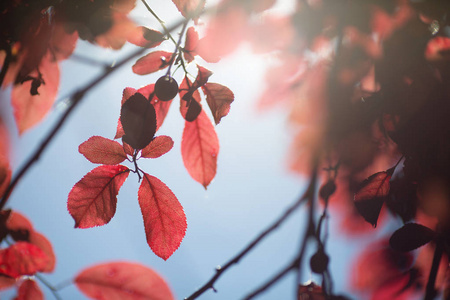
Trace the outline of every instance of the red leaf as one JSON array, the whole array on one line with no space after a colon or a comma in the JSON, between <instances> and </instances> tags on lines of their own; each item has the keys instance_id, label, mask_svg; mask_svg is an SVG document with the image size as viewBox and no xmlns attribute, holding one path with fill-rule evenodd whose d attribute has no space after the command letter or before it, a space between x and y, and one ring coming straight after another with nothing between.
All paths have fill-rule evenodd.
<instances>
[{"instance_id":1,"label":"red leaf","mask_svg":"<svg viewBox=\"0 0 450 300\"><path fill-rule=\"evenodd\" d=\"M38 285L34 280L28 279L22 282L18 290L18 294L16 298L13 300L39 300L44 299L44 296Z\"/></svg>"},{"instance_id":2,"label":"red leaf","mask_svg":"<svg viewBox=\"0 0 450 300\"><path fill-rule=\"evenodd\" d=\"M79 152L85 156L90 162L94 163L110 165L115 165L121 163L128 157L124 151L123 146L116 142L100 136L93 136L79 146Z\"/></svg>"},{"instance_id":3,"label":"red leaf","mask_svg":"<svg viewBox=\"0 0 450 300\"><path fill-rule=\"evenodd\" d=\"M127 87L123 90L122 101L121 99L121 104L122 106L125 102L127 100L133 95L137 92L137 90L133 88L129 87ZM115 139L121 138L125 133L124 134L123 128L119 117L115 138L114 136L114 140Z\"/></svg>"},{"instance_id":4,"label":"red leaf","mask_svg":"<svg viewBox=\"0 0 450 300\"><path fill-rule=\"evenodd\" d=\"M123 142L123 146L124 152L128 155L132 156L134 154L134 150L130 145L125 142Z\"/></svg>"},{"instance_id":5,"label":"red leaf","mask_svg":"<svg viewBox=\"0 0 450 300\"><path fill-rule=\"evenodd\" d=\"M6 223L8 230L13 230L11 231L18 230L24 230L33 231L33 226L31 222L26 217L19 213L15 211L11 211L11 213Z\"/></svg>"},{"instance_id":6,"label":"red leaf","mask_svg":"<svg viewBox=\"0 0 450 300\"><path fill-rule=\"evenodd\" d=\"M178 248L184 236L187 227L186 218L183 208L174 194L166 185L157 178L144 173L144 177L140 186L138 193L138 197L143 217L147 241L150 247L155 254L166 261Z\"/></svg>"},{"instance_id":7,"label":"red leaf","mask_svg":"<svg viewBox=\"0 0 450 300\"><path fill-rule=\"evenodd\" d=\"M147 28L143 26L140 26L136 28L135 32L128 37L128 42L141 47L145 47L150 48L155 47L161 44L161 43L164 39L164 35L160 32L152 29Z\"/></svg>"},{"instance_id":8,"label":"red leaf","mask_svg":"<svg viewBox=\"0 0 450 300\"><path fill-rule=\"evenodd\" d=\"M234 95L232 91L228 88L222 85L215 83L206 83L202 88L203 92L205 93L207 102L209 106L214 117L215 123L216 125L220 123L222 117L226 116L229 112L231 103L234 101Z\"/></svg>"},{"instance_id":9,"label":"red leaf","mask_svg":"<svg viewBox=\"0 0 450 300\"><path fill-rule=\"evenodd\" d=\"M34 95L29 94L32 88L32 80L25 81L24 83L15 85L12 90L12 103L14 110L14 115L18 129L20 134L40 122L52 107L56 96L59 84L59 68L57 62L53 61L51 53L50 52L40 61L39 70L42 75L43 82L36 91L40 94ZM37 71L33 71L29 75L35 78L39 77Z\"/></svg>"},{"instance_id":10,"label":"red leaf","mask_svg":"<svg viewBox=\"0 0 450 300\"><path fill-rule=\"evenodd\" d=\"M27 242L18 242L5 249L0 250L0 273L16 278L23 275L34 275L36 272L41 271L47 266L49 258L47 256L39 247Z\"/></svg>"},{"instance_id":11,"label":"red leaf","mask_svg":"<svg viewBox=\"0 0 450 300\"><path fill-rule=\"evenodd\" d=\"M179 88L179 95L182 100L180 103L180 111L183 118L190 122L196 119L201 110L201 104L197 105L195 104L200 103L201 99L199 91L194 86L192 82L186 77L185 77L182 82ZM194 101L197 103L193 103Z\"/></svg>"},{"instance_id":12,"label":"red leaf","mask_svg":"<svg viewBox=\"0 0 450 300\"><path fill-rule=\"evenodd\" d=\"M186 33L186 37L184 51L183 55L184 55L185 60L189 63L194 60L194 56L196 55L195 50L197 46L199 39L198 33L197 32L194 27L189 27Z\"/></svg>"},{"instance_id":13,"label":"red leaf","mask_svg":"<svg viewBox=\"0 0 450 300\"><path fill-rule=\"evenodd\" d=\"M124 262L114 262L94 266L86 269L76 276L74 281L79 290L87 296L94 299L125 300L142 300L146 299L159 300L172 300L174 298L166 282L153 270L139 264Z\"/></svg>"},{"instance_id":14,"label":"red leaf","mask_svg":"<svg viewBox=\"0 0 450 300\"><path fill-rule=\"evenodd\" d=\"M95 37L95 41L99 46L107 48L118 49L122 48L129 36L133 35L136 30L136 25L122 12L114 12L112 15L112 19L113 23L109 30L102 34Z\"/></svg>"},{"instance_id":15,"label":"red leaf","mask_svg":"<svg viewBox=\"0 0 450 300\"><path fill-rule=\"evenodd\" d=\"M16 281L16 279L14 278L12 278L2 274L0 274L0 291L3 290L7 289L15 285Z\"/></svg>"},{"instance_id":16,"label":"red leaf","mask_svg":"<svg viewBox=\"0 0 450 300\"><path fill-rule=\"evenodd\" d=\"M162 136L155 137L150 144L143 149L142 148L141 157L148 158L156 158L161 156L166 153L172 149L174 143L172 139L168 136L166 136L162 135Z\"/></svg>"},{"instance_id":17,"label":"red leaf","mask_svg":"<svg viewBox=\"0 0 450 300\"><path fill-rule=\"evenodd\" d=\"M200 183L206 188L214 177L216 173L217 162L217 158L219 150L219 143L217 135L211 122L203 110L194 122L185 122L185 127L183 132L181 148L183 161L186 168L193 179Z\"/></svg>"},{"instance_id":18,"label":"red leaf","mask_svg":"<svg viewBox=\"0 0 450 300\"><path fill-rule=\"evenodd\" d=\"M209 70L201 66L197 65L198 70L198 74L195 83L196 87L198 87L202 86L207 82L209 78L209 77L214 73Z\"/></svg>"},{"instance_id":19,"label":"red leaf","mask_svg":"<svg viewBox=\"0 0 450 300\"><path fill-rule=\"evenodd\" d=\"M103 165L94 169L83 177L80 181L76 183L70 192L68 198L68 203L67 205L69 212L74 219L76 228L87 228L104 225L109 222L115 213L117 200L117 195L120 188L126 179L129 173L129 169L125 166L119 165L111 166Z\"/></svg>"},{"instance_id":20,"label":"red leaf","mask_svg":"<svg viewBox=\"0 0 450 300\"><path fill-rule=\"evenodd\" d=\"M53 249L52 245L48 239L43 235L35 231L34 231L30 233L29 240L30 243L37 246L47 255L48 259L48 261L46 265L39 271L48 273L53 272L56 262L56 258Z\"/></svg>"},{"instance_id":21,"label":"red leaf","mask_svg":"<svg viewBox=\"0 0 450 300\"><path fill-rule=\"evenodd\" d=\"M392 175L394 169L389 169L391 170L376 173L372 175L363 182L358 190L355 194L354 198L356 207L359 213L363 216L366 221L370 223L375 227L376 227L379 214L380 214L381 208L385 200L389 193L390 188L390 184L389 182Z\"/></svg>"},{"instance_id":22,"label":"red leaf","mask_svg":"<svg viewBox=\"0 0 450 300\"><path fill-rule=\"evenodd\" d=\"M206 0L172 0L172 1L176 6L183 16L187 18L195 17L196 15L200 13L205 5Z\"/></svg>"},{"instance_id":23,"label":"red leaf","mask_svg":"<svg viewBox=\"0 0 450 300\"><path fill-rule=\"evenodd\" d=\"M69 58L75 49L78 38L78 32L76 31L70 34L66 32L65 27L63 23L57 22L54 27L50 41L50 45L49 46L51 50L53 55L55 56L56 60L63 60Z\"/></svg>"},{"instance_id":24,"label":"red leaf","mask_svg":"<svg viewBox=\"0 0 450 300\"><path fill-rule=\"evenodd\" d=\"M149 74L168 67L168 63L172 55L173 54L168 52L162 51L156 51L148 54L140 58L136 62L132 67L133 72L139 75L144 75Z\"/></svg>"}]
</instances>

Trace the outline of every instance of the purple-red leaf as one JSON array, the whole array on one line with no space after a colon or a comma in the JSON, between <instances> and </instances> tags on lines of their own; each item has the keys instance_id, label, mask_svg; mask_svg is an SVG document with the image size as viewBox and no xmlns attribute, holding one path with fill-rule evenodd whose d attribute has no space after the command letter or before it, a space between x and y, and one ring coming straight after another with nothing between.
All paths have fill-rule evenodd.
<instances>
[{"instance_id":1,"label":"purple-red leaf","mask_svg":"<svg viewBox=\"0 0 450 300\"><path fill-rule=\"evenodd\" d=\"M142 300L146 299L157 300L172 300L174 298L166 282L153 270L139 264L127 262L112 262L93 266L84 270L75 277L74 281L79 290L87 296L94 299L125 300Z\"/></svg>"},{"instance_id":2,"label":"purple-red leaf","mask_svg":"<svg viewBox=\"0 0 450 300\"><path fill-rule=\"evenodd\" d=\"M44 296L38 285L35 281L30 279L26 279L21 283L19 288L17 297L13 300L40 300L44 299Z\"/></svg>"},{"instance_id":3,"label":"purple-red leaf","mask_svg":"<svg viewBox=\"0 0 450 300\"><path fill-rule=\"evenodd\" d=\"M94 163L110 165L115 165L120 163L124 161L127 157L122 145L115 141L99 136L93 136L79 146L79 152L85 156L90 162Z\"/></svg>"},{"instance_id":4,"label":"purple-red leaf","mask_svg":"<svg viewBox=\"0 0 450 300\"><path fill-rule=\"evenodd\" d=\"M157 178L145 173L138 192L138 198L144 220L144 224L147 241L150 247L155 254L166 261L178 248L185 235L187 226L185 214L183 208L174 194L166 185Z\"/></svg>"},{"instance_id":5,"label":"purple-red leaf","mask_svg":"<svg viewBox=\"0 0 450 300\"><path fill-rule=\"evenodd\" d=\"M94 169L83 177L80 181L76 183L70 192L68 198L68 203L67 205L69 212L74 219L76 228L87 228L104 225L109 222L115 213L117 200L117 195L120 188L126 179L129 173L129 169L121 165L109 166L105 164Z\"/></svg>"},{"instance_id":6,"label":"purple-red leaf","mask_svg":"<svg viewBox=\"0 0 450 300\"><path fill-rule=\"evenodd\" d=\"M209 77L214 73L209 70L201 66L197 65L198 71L198 73L195 82L196 87L198 87L202 86L207 82L209 78Z\"/></svg>"},{"instance_id":7,"label":"purple-red leaf","mask_svg":"<svg viewBox=\"0 0 450 300\"><path fill-rule=\"evenodd\" d=\"M137 60L135 64L132 67L133 72L139 75L144 75L152 73L167 67L171 57L172 53L167 52L163 51L156 51L148 54Z\"/></svg>"},{"instance_id":8,"label":"purple-red leaf","mask_svg":"<svg viewBox=\"0 0 450 300\"><path fill-rule=\"evenodd\" d=\"M393 169L389 169L391 170L376 173L372 175L368 178L362 182L361 186L355 194L354 198L356 207L358 211L364 218L364 219L375 227L376 227L378 218L383 204L385 200L389 193L390 186L389 182L392 175Z\"/></svg>"},{"instance_id":9,"label":"purple-red leaf","mask_svg":"<svg viewBox=\"0 0 450 300\"><path fill-rule=\"evenodd\" d=\"M402 227L394 232L389 241L390 246L395 250L403 252L411 251L424 245L428 243L435 238L436 235L434 231L429 228L419 224L415 223L407 223Z\"/></svg>"},{"instance_id":10,"label":"purple-red leaf","mask_svg":"<svg viewBox=\"0 0 450 300\"><path fill-rule=\"evenodd\" d=\"M219 150L219 141L213 125L204 111L202 111L194 122L185 122L185 127L183 132L181 148L183 161L186 168L193 179L200 183L206 188L215 176L217 165L217 158Z\"/></svg>"},{"instance_id":11,"label":"purple-red leaf","mask_svg":"<svg viewBox=\"0 0 450 300\"><path fill-rule=\"evenodd\" d=\"M17 242L5 249L0 250L0 273L12 277L16 278L23 275L33 275L37 272L42 271L47 266L49 258L39 247L27 242Z\"/></svg>"},{"instance_id":12,"label":"purple-red leaf","mask_svg":"<svg viewBox=\"0 0 450 300\"><path fill-rule=\"evenodd\" d=\"M164 36L161 32L151 29L149 29L143 26L138 26L133 33L128 36L128 42L129 42L138 46L143 47L151 48L160 45L163 40L164 40Z\"/></svg>"},{"instance_id":13,"label":"purple-red leaf","mask_svg":"<svg viewBox=\"0 0 450 300\"><path fill-rule=\"evenodd\" d=\"M234 94L230 89L225 86L215 83L207 83L201 87L206 96L206 100L209 106L214 117L215 123L216 125L220 123L221 118L225 116L229 113L231 103L234 101Z\"/></svg>"},{"instance_id":14,"label":"purple-red leaf","mask_svg":"<svg viewBox=\"0 0 450 300\"><path fill-rule=\"evenodd\" d=\"M174 143L172 139L168 136L166 136L162 135L162 136L155 137L150 144L143 149L142 149L141 153L141 157L148 158L156 158L161 156L166 153L172 149Z\"/></svg>"}]
</instances>

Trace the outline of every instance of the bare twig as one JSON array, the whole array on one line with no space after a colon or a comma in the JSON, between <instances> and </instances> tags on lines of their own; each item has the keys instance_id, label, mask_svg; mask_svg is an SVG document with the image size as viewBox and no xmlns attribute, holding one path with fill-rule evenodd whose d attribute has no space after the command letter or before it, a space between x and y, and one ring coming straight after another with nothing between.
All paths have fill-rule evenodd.
<instances>
[{"instance_id":1,"label":"bare twig","mask_svg":"<svg viewBox=\"0 0 450 300\"><path fill-rule=\"evenodd\" d=\"M310 196L314 191L313 187L316 184L311 182L304 194L291 206L271 225L262 232L246 247L235 256L231 259L223 266L216 269L216 274L207 282L204 285L191 295L184 300L191 300L195 299L201 295L208 290L211 289L215 290L214 285L219 278L228 268L237 263L246 255L268 235L277 228L297 209L310 198Z\"/></svg>"},{"instance_id":2,"label":"bare twig","mask_svg":"<svg viewBox=\"0 0 450 300\"><path fill-rule=\"evenodd\" d=\"M6 55L1 68L0 77L0 87L2 86L10 63L12 59L12 54L11 47L8 45L7 44L4 50L6 51Z\"/></svg>"},{"instance_id":3,"label":"bare twig","mask_svg":"<svg viewBox=\"0 0 450 300\"><path fill-rule=\"evenodd\" d=\"M444 242L440 236L436 241L436 246L433 259L432 264L429 275L424 300L431 300L435 298L437 294L436 288L435 287L435 283L441 259L443 254L444 248Z\"/></svg>"}]
</instances>

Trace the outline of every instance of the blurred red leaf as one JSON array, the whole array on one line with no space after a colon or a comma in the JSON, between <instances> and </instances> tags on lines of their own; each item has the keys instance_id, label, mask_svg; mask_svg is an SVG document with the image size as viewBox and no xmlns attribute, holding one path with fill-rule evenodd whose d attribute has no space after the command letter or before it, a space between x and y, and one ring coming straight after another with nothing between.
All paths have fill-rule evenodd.
<instances>
[{"instance_id":1,"label":"blurred red leaf","mask_svg":"<svg viewBox=\"0 0 450 300\"><path fill-rule=\"evenodd\" d=\"M53 28L52 34L50 39L50 43L49 47L56 60L63 60L69 58L75 49L78 38L78 32L76 31L70 34L66 32L65 26L61 23L57 22Z\"/></svg>"},{"instance_id":2,"label":"blurred red leaf","mask_svg":"<svg viewBox=\"0 0 450 300\"><path fill-rule=\"evenodd\" d=\"M380 214L381 208L385 200L389 193L390 185L389 181L390 181L394 169L389 169L391 170L376 173L372 175L361 183L361 186L355 194L354 201L355 199L355 205L358 211L365 219L368 222L376 227L379 214Z\"/></svg>"},{"instance_id":3,"label":"blurred red leaf","mask_svg":"<svg viewBox=\"0 0 450 300\"><path fill-rule=\"evenodd\" d=\"M106 138L99 136L93 136L79 146L79 152L85 156L90 162L94 163L110 165L115 165L120 163L124 161L127 157L122 145L115 141L110 140Z\"/></svg>"},{"instance_id":4,"label":"blurred red leaf","mask_svg":"<svg viewBox=\"0 0 450 300\"><path fill-rule=\"evenodd\" d=\"M55 267L56 262L56 258L52 245L48 239L43 235L35 231L34 231L30 233L29 239L29 243L30 243L37 246L47 255L48 259L48 261L46 265L39 271L49 273L53 271Z\"/></svg>"},{"instance_id":5,"label":"blurred red leaf","mask_svg":"<svg viewBox=\"0 0 450 300\"><path fill-rule=\"evenodd\" d=\"M135 32L128 37L128 42L141 47L145 47L150 48L155 47L161 44L164 39L164 35L160 32L143 26L140 26L136 28Z\"/></svg>"},{"instance_id":6,"label":"blurred red leaf","mask_svg":"<svg viewBox=\"0 0 450 300\"><path fill-rule=\"evenodd\" d=\"M197 32L194 27L187 28L186 37L184 51L183 55L184 55L185 60L189 63L194 60L194 56L196 55L195 51L199 40L199 37Z\"/></svg>"},{"instance_id":7,"label":"blurred red leaf","mask_svg":"<svg viewBox=\"0 0 450 300\"><path fill-rule=\"evenodd\" d=\"M206 2L206 0L172 0L172 1L184 17L189 18L194 17L201 12Z\"/></svg>"},{"instance_id":8,"label":"blurred red leaf","mask_svg":"<svg viewBox=\"0 0 450 300\"><path fill-rule=\"evenodd\" d=\"M305 284L300 284L298 287L297 296L297 300L325 300L325 296L323 292L322 287L312 282Z\"/></svg>"},{"instance_id":9,"label":"blurred red leaf","mask_svg":"<svg viewBox=\"0 0 450 300\"><path fill-rule=\"evenodd\" d=\"M112 16L113 23L109 30L102 34L95 37L95 41L100 47L110 48L118 50L125 44L129 37L133 35L136 30L136 25L127 17L125 13L115 11Z\"/></svg>"},{"instance_id":10,"label":"blurred red leaf","mask_svg":"<svg viewBox=\"0 0 450 300\"><path fill-rule=\"evenodd\" d=\"M231 103L234 101L234 95L232 91L228 88L224 86L217 83L207 83L201 87L206 96L206 100L210 108L214 118L216 125L220 123L221 118L225 116L229 113Z\"/></svg>"},{"instance_id":11,"label":"blurred red leaf","mask_svg":"<svg viewBox=\"0 0 450 300\"><path fill-rule=\"evenodd\" d=\"M6 223L8 230L24 230L33 231L33 226L31 222L26 217L19 213L15 211L11 211L11 213Z\"/></svg>"},{"instance_id":12,"label":"blurred red leaf","mask_svg":"<svg viewBox=\"0 0 450 300\"><path fill-rule=\"evenodd\" d=\"M44 270L48 264L49 257L37 246L30 243L21 241L14 244L5 249L0 250L0 273L16 278L23 275L34 275L36 272Z\"/></svg>"},{"instance_id":13,"label":"blurred red leaf","mask_svg":"<svg viewBox=\"0 0 450 300\"><path fill-rule=\"evenodd\" d=\"M84 270L75 277L74 281L79 290L87 296L93 299L124 300L142 300L146 299L159 300L172 300L174 298L166 282L153 270L139 264L126 262L113 262L93 266Z\"/></svg>"},{"instance_id":14,"label":"blurred red leaf","mask_svg":"<svg viewBox=\"0 0 450 300\"><path fill-rule=\"evenodd\" d=\"M19 288L17 297L13 300L39 300L44 299L44 296L38 285L35 281L30 279L26 279L21 283Z\"/></svg>"},{"instance_id":15,"label":"blurred red leaf","mask_svg":"<svg viewBox=\"0 0 450 300\"><path fill-rule=\"evenodd\" d=\"M94 169L88 173L78 182L77 182L69 193L67 206L70 214L75 219L75 228L87 228L104 225L109 222L115 213L118 193L120 188L126 179L130 171L127 167L120 165L111 166L103 165Z\"/></svg>"},{"instance_id":16,"label":"blurred red leaf","mask_svg":"<svg viewBox=\"0 0 450 300\"><path fill-rule=\"evenodd\" d=\"M9 166L9 161L4 157L0 155L0 196L1 198L6 191L9 185L11 180L12 172Z\"/></svg>"},{"instance_id":17,"label":"blurred red leaf","mask_svg":"<svg viewBox=\"0 0 450 300\"><path fill-rule=\"evenodd\" d=\"M140 58L136 62L132 67L133 72L139 75L144 75L152 73L167 67L172 55L172 53L164 51L156 51L148 54Z\"/></svg>"},{"instance_id":18,"label":"blurred red leaf","mask_svg":"<svg viewBox=\"0 0 450 300\"><path fill-rule=\"evenodd\" d=\"M204 111L202 111L194 122L185 122L185 126L182 137L181 149L183 161L186 168L193 179L200 183L206 188L214 177L216 173L217 162L217 158L219 150L219 141L213 125Z\"/></svg>"},{"instance_id":19,"label":"blurred red leaf","mask_svg":"<svg viewBox=\"0 0 450 300\"><path fill-rule=\"evenodd\" d=\"M172 139L168 136L162 135L163 136L158 136L154 138L150 144L143 149L142 148L141 157L148 158L156 158L161 156L166 153L172 149L174 143Z\"/></svg>"},{"instance_id":20,"label":"blurred red leaf","mask_svg":"<svg viewBox=\"0 0 450 300\"><path fill-rule=\"evenodd\" d=\"M186 217L183 208L174 194L166 185L157 178L148 174L144 173L144 177L140 186L138 193L138 197L143 217L147 241L150 247L155 254L166 261L178 248L185 235L187 226Z\"/></svg>"},{"instance_id":21,"label":"blurred red leaf","mask_svg":"<svg viewBox=\"0 0 450 300\"><path fill-rule=\"evenodd\" d=\"M43 81L37 90L38 94L34 96L30 94L34 80L28 80L21 84L20 83L14 86L12 90L12 105L14 109L14 115L18 129L20 134L40 122L45 116L51 108L54 102L58 90L59 82L59 68L57 63L52 59L52 55L49 51L46 56L44 56L40 63L39 68ZM28 75L37 79L40 76L36 70Z\"/></svg>"},{"instance_id":22,"label":"blurred red leaf","mask_svg":"<svg viewBox=\"0 0 450 300\"><path fill-rule=\"evenodd\" d=\"M434 231L429 228L417 223L407 223L402 227L394 232L389 241L390 246L395 250L403 252L411 251L424 245L428 243L435 238L436 235Z\"/></svg>"},{"instance_id":23,"label":"blurred red leaf","mask_svg":"<svg viewBox=\"0 0 450 300\"><path fill-rule=\"evenodd\" d=\"M3 290L7 289L15 285L16 281L16 279L11 277L9 277L3 274L0 274L0 291Z\"/></svg>"}]
</instances>

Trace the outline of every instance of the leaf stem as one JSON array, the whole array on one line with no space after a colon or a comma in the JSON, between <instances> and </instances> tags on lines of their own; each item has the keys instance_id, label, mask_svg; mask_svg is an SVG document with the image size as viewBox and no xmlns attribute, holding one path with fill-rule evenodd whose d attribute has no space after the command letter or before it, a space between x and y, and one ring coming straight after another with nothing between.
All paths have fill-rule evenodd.
<instances>
[{"instance_id":1,"label":"leaf stem","mask_svg":"<svg viewBox=\"0 0 450 300\"><path fill-rule=\"evenodd\" d=\"M179 47L180 49L181 42L185 31L190 20L191 19L187 19L183 22L183 26L179 35L179 36L175 49L169 62L169 66L167 71L166 76L171 74L171 69L174 62L175 58L179 53L178 52Z\"/></svg>"},{"instance_id":2,"label":"leaf stem","mask_svg":"<svg viewBox=\"0 0 450 300\"><path fill-rule=\"evenodd\" d=\"M436 241L436 246L430 271L426 288L426 291L424 300L431 300L435 298L437 294L437 292L435 288L435 283L440 263L444 249L444 242L442 238L443 237L438 237Z\"/></svg>"},{"instance_id":3,"label":"leaf stem","mask_svg":"<svg viewBox=\"0 0 450 300\"><path fill-rule=\"evenodd\" d=\"M151 8L147 3L145 0L141 0L141 1L145 6L148 11L153 15L160 24L162 27L165 33L172 42L176 45L177 43L173 37L172 36L170 32L170 30L168 30L164 23L158 16Z\"/></svg>"}]
</instances>

